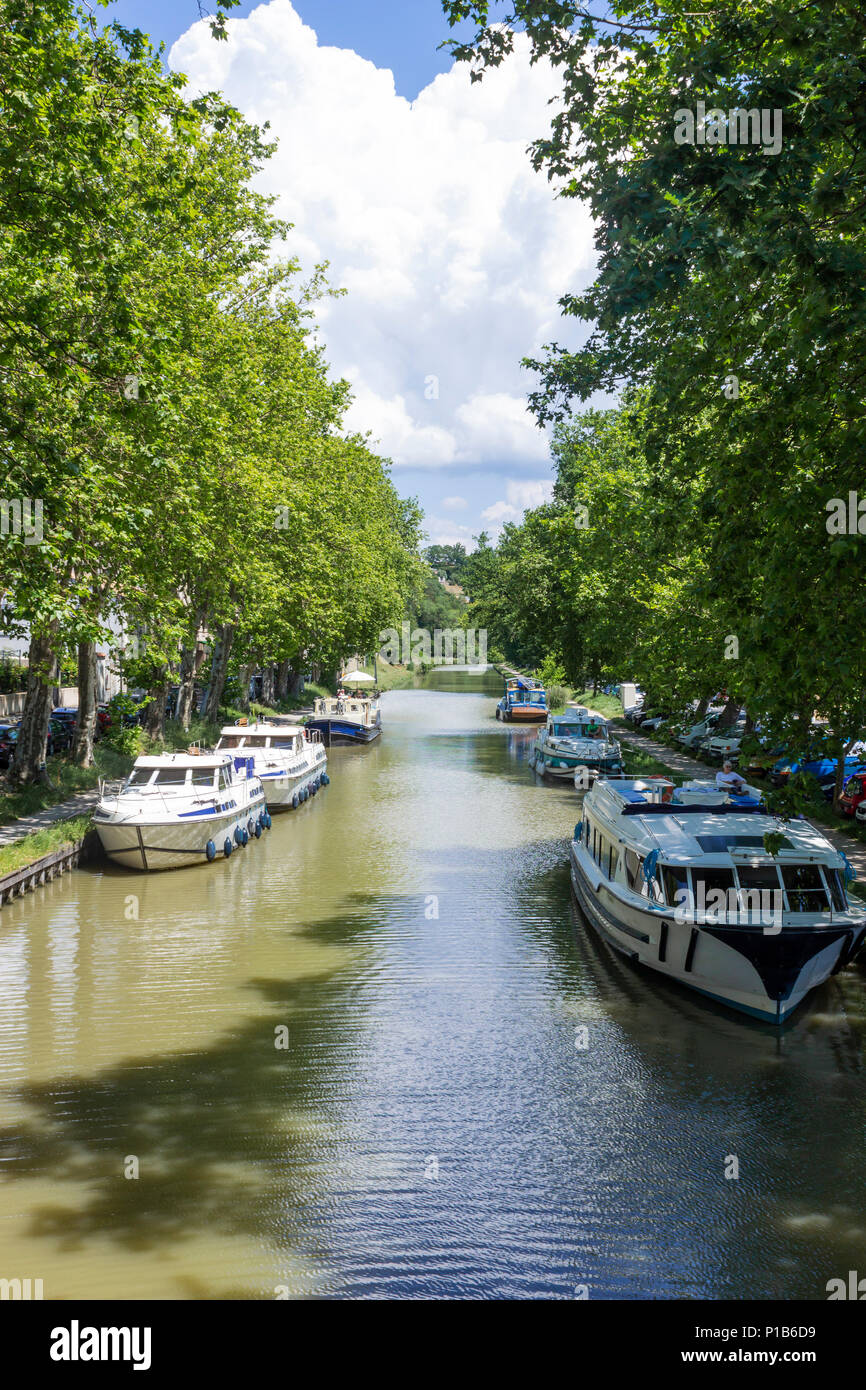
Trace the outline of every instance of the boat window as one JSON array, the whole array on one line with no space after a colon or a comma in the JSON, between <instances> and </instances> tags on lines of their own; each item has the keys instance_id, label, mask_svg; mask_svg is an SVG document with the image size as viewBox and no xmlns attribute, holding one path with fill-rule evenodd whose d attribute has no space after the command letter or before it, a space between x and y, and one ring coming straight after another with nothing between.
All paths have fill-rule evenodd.
<instances>
[{"instance_id":1,"label":"boat window","mask_svg":"<svg viewBox=\"0 0 866 1390\"><path fill-rule=\"evenodd\" d=\"M615 879L617 872L619 861L619 851L618 847L611 846L608 876L611 880Z\"/></svg>"},{"instance_id":2,"label":"boat window","mask_svg":"<svg viewBox=\"0 0 866 1390\"><path fill-rule=\"evenodd\" d=\"M771 907L775 907L777 899L756 899L748 896L756 892L778 894L780 890L780 881L776 866L756 866L738 865L737 872L739 883L739 891L738 898L740 910L746 912L764 910L762 905L769 901Z\"/></svg>"},{"instance_id":3,"label":"boat window","mask_svg":"<svg viewBox=\"0 0 866 1390\"><path fill-rule=\"evenodd\" d=\"M824 886L818 865L782 865L782 877L787 894L790 911L794 913L827 911L829 907L828 893Z\"/></svg>"},{"instance_id":4,"label":"boat window","mask_svg":"<svg viewBox=\"0 0 866 1390\"><path fill-rule=\"evenodd\" d=\"M240 748L242 744L242 736L236 735L229 735L220 739L217 746L221 750L231 750Z\"/></svg>"},{"instance_id":5,"label":"boat window","mask_svg":"<svg viewBox=\"0 0 866 1390\"><path fill-rule=\"evenodd\" d=\"M841 876L838 870L823 866L823 873L830 892L833 908L840 911L846 910L847 903Z\"/></svg>"},{"instance_id":6,"label":"boat window","mask_svg":"<svg viewBox=\"0 0 866 1390\"><path fill-rule=\"evenodd\" d=\"M127 780L127 786L142 786L150 781L153 772L153 768L134 768L130 773Z\"/></svg>"},{"instance_id":7,"label":"boat window","mask_svg":"<svg viewBox=\"0 0 866 1390\"><path fill-rule=\"evenodd\" d=\"M733 869L725 867L719 867L697 866L692 868L693 889L697 903L701 902L702 891L705 902L710 893L721 891L726 894L735 887Z\"/></svg>"},{"instance_id":8,"label":"boat window","mask_svg":"<svg viewBox=\"0 0 866 1390\"><path fill-rule=\"evenodd\" d=\"M683 895L683 890L688 890L688 870L686 866L663 864L661 868L662 879L666 901L669 906L676 907L682 905L686 900Z\"/></svg>"},{"instance_id":9,"label":"boat window","mask_svg":"<svg viewBox=\"0 0 866 1390\"><path fill-rule=\"evenodd\" d=\"M561 721L554 721L552 733L558 737L584 737L584 726L580 723Z\"/></svg>"},{"instance_id":10,"label":"boat window","mask_svg":"<svg viewBox=\"0 0 866 1390\"><path fill-rule=\"evenodd\" d=\"M625 854L625 867L626 879L629 887L636 891L640 891L640 881L642 865L642 859L633 849L626 849Z\"/></svg>"},{"instance_id":11,"label":"boat window","mask_svg":"<svg viewBox=\"0 0 866 1390\"><path fill-rule=\"evenodd\" d=\"M166 768L157 770L155 781L158 786L165 787L171 786L178 787L185 786L187 769L183 768Z\"/></svg>"},{"instance_id":12,"label":"boat window","mask_svg":"<svg viewBox=\"0 0 866 1390\"><path fill-rule=\"evenodd\" d=\"M199 788L205 788L212 789L213 785L213 768L208 769L199 769L193 770L192 777L192 786Z\"/></svg>"},{"instance_id":13,"label":"boat window","mask_svg":"<svg viewBox=\"0 0 866 1390\"><path fill-rule=\"evenodd\" d=\"M219 787L222 789L227 789L231 784L231 780L229 770L222 766L219 770Z\"/></svg>"}]
</instances>

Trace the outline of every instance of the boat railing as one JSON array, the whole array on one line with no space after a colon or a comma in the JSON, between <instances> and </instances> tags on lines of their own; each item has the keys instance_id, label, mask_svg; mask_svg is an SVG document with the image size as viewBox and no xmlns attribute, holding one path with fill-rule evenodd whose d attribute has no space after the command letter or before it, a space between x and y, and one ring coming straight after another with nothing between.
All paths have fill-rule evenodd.
<instances>
[{"instance_id":1,"label":"boat railing","mask_svg":"<svg viewBox=\"0 0 866 1390\"><path fill-rule=\"evenodd\" d=\"M323 743L323 736L320 730L305 726L303 731L305 740L311 743Z\"/></svg>"},{"instance_id":2,"label":"boat railing","mask_svg":"<svg viewBox=\"0 0 866 1390\"><path fill-rule=\"evenodd\" d=\"M105 799L111 799L119 796L125 785L125 779L109 779L98 777L98 799L101 801Z\"/></svg>"}]
</instances>

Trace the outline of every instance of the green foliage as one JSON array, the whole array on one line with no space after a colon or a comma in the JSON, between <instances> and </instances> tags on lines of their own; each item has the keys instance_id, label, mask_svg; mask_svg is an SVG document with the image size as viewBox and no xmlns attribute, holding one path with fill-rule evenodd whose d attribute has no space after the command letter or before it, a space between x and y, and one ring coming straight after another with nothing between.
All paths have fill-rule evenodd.
<instances>
[{"instance_id":1,"label":"green foliage","mask_svg":"<svg viewBox=\"0 0 866 1390\"><path fill-rule=\"evenodd\" d=\"M540 680L545 687L552 686L564 686L566 681L566 672L555 654L548 652L534 674L536 678Z\"/></svg>"},{"instance_id":2,"label":"green foliage","mask_svg":"<svg viewBox=\"0 0 866 1390\"><path fill-rule=\"evenodd\" d=\"M862 15L854 5L779 7L774 0L696 10L673 0L602 7L518 0L493 14L486 2L443 0L450 22L475 22L476 36L452 47L478 78L510 57L515 29L525 30L533 60L551 59L562 86L550 128L533 144L532 161L592 214L597 230L598 274L587 291L563 297L563 313L592 325L576 352L555 345L527 364L539 377L532 403L539 422L559 421L554 507L528 515L516 534L506 529L478 602L513 653L531 649L530 604L536 605L536 628L560 649L570 677L638 679L653 698L674 708L724 690L759 719L771 741L802 748L813 712L824 716L836 734L835 754L866 729L866 614L862 602L864 543L858 527L836 533L828 526L829 503L862 489L866 423L862 362L866 345L866 224L861 213L866 151L861 99L866 75ZM677 143L677 114L700 102L708 109L780 112L783 142L775 152L752 143ZM573 405L599 392L620 391L628 387L619 410L570 418ZM589 513L574 534L579 506Z\"/></svg>"},{"instance_id":3,"label":"green foliage","mask_svg":"<svg viewBox=\"0 0 866 1390\"><path fill-rule=\"evenodd\" d=\"M273 146L216 93L188 99L183 76L168 72L141 32L99 25L69 0L0 0L0 58L5 94L0 136L0 359L0 437L4 458L4 495L43 501L43 541L26 545L23 534L4 537L0 627L45 637L60 656L83 640L106 641L113 617L139 636L127 676L147 689L178 673L179 654L205 628L250 665L283 660L332 666L351 651L374 649L382 628L398 623L420 572L418 503L398 497L385 462L342 424L350 399L347 383L333 380L310 326L315 302L330 293L320 266L300 285L297 266L273 255L286 230L254 183ZM214 17L217 37L224 36L228 0Z\"/></svg>"}]
</instances>

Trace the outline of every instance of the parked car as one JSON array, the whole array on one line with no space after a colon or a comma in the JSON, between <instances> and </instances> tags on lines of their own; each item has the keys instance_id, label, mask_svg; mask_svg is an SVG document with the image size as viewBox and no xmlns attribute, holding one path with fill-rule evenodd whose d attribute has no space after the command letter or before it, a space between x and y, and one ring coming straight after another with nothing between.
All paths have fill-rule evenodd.
<instances>
[{"instance_id":1,"label":"parked car","mask_svg":"<svg viewBox=\"0 0 866 1390\"><path fill-rule=\"evenodd\" d=\"M801 762L783 758L776 763L771 773L771 780L776 787L784 785L788 777L797 772L805 772L815 777L823 786L835 783L837 760L829 757L813 757ZM844 775L846 779L858 772L862 765L860 758L849 754L844 760Z\"/></svg>"},{"instance_id":2,"label":"parked car","mask_svg":"<svg viewBox=\"0 0 866 1390\"><path fill-rule=\"evenodd\" d=\"M717 724L721 711L709 711L701 722L688 724L684 723L676 740L685 748L696 748L702 739L710 737Z\"/></svg>"},{"instance_id":3,"label":"parked car","mask_svg":"<svg viewBox=\"0 0 866 1390\"><path fill-rule=\"evenodd\" d=\"M655 714L641 721L641 729L652 732L656 730L666 723L669 716L664 714Z\"/></svg>"},{"instance_id":4,"label":"parked car","mask_svg":"<svg viewBox=\"0 0 866 1390\"><path fill-rule=\"evenodd\" d=\"M706 755L711 759L721 762L728 760L733 763L738 761L740 746L745 733L745 719L742 719L722 732L716 729L703 739L701 745Z\"/></svg>"},{"instance_id":5,"label":"parked car","mask_svg":"<svg viewBox=\"0 0 866 1390\"><path fill-rule=\"evenodd\" d=\"M52 748L51 752L67 751L73 746L78 715L78 711L64 707L55 709L52 713L50 724Z\"/></svg>"},{"instance_id":6,"label":"parked car","mask_svg":"<svg viewBox=\"0 0 866 1390\"><path fill-rule=\"evenodd\" d=\"M843 814L854 816L861 803L866 802L866 774L862 769L858 769L845 783L839 805Z\"/></svg>"},{"instance_id":7,"label":"parked car","mask_svg":"<svg viewBox=\"0 0 866 1390\"><path fill-rule=\"evenodd\" d=\"M8 768L11 763L18 734L18 725L0 724L0 767Z\"/></svg>"}]
</instances>

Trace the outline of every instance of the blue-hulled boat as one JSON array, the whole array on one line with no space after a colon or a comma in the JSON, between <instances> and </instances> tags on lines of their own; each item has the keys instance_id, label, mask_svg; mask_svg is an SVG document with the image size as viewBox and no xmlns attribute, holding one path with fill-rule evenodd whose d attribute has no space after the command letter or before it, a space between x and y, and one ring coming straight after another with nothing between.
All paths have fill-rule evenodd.
<instances>
[{"instance_id":1,"label":"blue-hulled boat","mask_svg":"<svg viewBox=\"0 0 866 1390\"><path fill-rule=\"evenodd\" d=\"M546 692L541 682L533 678L518 675L506 678L505 691L497 706L496 713L497 719L508 721L531 722L542 722L547 718L548 709Z\"/></svg>"},{"instance_id":2,"label":"blue-hulled boat","mask_svg":"<svg viewBox=\"0 0 866 1390\"><path fill-rule=\"evenodd\" d=\"M381 717L378 699L374 698L340 696L315 699L314 714L305 727L309 729L319 730L326 746L334 744L365 744L374 741L381 733Z\"/></svg>"}]
</instances>

